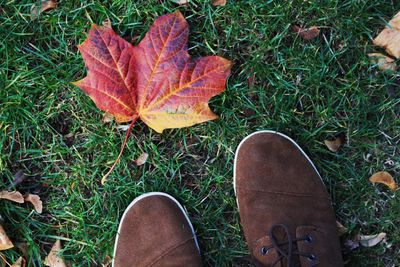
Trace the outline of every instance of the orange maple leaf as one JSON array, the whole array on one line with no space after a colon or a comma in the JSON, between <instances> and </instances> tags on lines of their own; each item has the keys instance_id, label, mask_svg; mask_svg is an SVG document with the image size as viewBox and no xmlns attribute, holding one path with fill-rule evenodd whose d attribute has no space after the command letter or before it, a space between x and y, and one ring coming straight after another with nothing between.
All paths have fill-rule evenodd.
<instances>
[{"instance_id":1,"label":"orange maple leaf","mask_svg":"<svg viewBox=\"0 0 400 267\"><path fill-rule=\"evenodd\" d=\"M150 127L159 133L168 128L181 128L218 118L209 108L208 103L210 98L221 93L225 88L226 81L232 65L230 61L218 56L211 56L192 59L188 53L187 45L189 29L185 19L179 11L159 17L153 24L139 45L133 46L115 33L112 29L100 26L93 25L86 40L78 47L86 64L87 76L83 79L74 83L90 96L98 108L114 116L117 122L125 122L132 121L128 130L118 158L108 173L103 178L103 182L115 166L121 156L131 129L138 117Z\"/></svg>"}]
</instances>

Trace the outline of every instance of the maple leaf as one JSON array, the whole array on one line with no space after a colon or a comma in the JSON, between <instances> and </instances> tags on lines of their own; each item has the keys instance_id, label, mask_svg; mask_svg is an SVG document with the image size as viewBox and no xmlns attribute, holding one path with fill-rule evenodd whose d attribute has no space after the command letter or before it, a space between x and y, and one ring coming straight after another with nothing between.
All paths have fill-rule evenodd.
<instances>
[{"instance_id":1,"label":"maple leaf","mask_svg":"<svg viewBox=\"0 0 400 267\"><path fill-rule=\"evenodd\" d=\"M217 56L210 56L192 59L188 53L187 45L189 30L187 22L178 10L177 12L158 17L138 46L133 46L115 33L111 28L93 25L86 40L78 47L86 64L87 76L83 79L74 83L90 96L98 108L114 116L115 120L120 123L132 121L128 130L118 158L103 180L107 177L121 156L131 129L136 119L140 119L157 132L161 133L164 129L185 127L218 118L209 108L208 103L210 98L224 91L226 80L230 73L232 63L228 60Z\"/></svg>"}]
</instances>

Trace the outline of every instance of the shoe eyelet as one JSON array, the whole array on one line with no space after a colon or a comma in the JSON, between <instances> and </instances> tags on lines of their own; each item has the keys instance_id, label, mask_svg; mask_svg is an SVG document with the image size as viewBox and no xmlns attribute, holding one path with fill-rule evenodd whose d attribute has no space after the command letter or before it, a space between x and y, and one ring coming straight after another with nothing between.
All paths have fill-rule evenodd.
<instances>
[{"instance_id":1,"label":"shoe eyelet","mask_svg":"<svg viewBox=\"0 0 400 267\"><path fill-rule=\"evenodd\" d=\"M313 241L313 240L312 236L308 235L305 237L305 242L308 243L312 243Z\"/></svg>"},{"instance_id":2,"label":"shoe eyelet","mask_svg":"<svg viewBox=\"0 0 400 267\"><path fill-rule=\"evenodd\" d=\"M316 260L316 256L314 254L310 254L308 257L308 260L311 261L315 261Z\"/></svg>"},{"instance_id":3,"label":"shoe eyelet","mask_svg":"<svg viewBox=\"0 0 400 267\"><path fill-rule=\"evenodd\" d=\"M269 249L265 247L262 247L261 250L262 255L266 255L269 251Z\"/></svg>"}]
</instances>

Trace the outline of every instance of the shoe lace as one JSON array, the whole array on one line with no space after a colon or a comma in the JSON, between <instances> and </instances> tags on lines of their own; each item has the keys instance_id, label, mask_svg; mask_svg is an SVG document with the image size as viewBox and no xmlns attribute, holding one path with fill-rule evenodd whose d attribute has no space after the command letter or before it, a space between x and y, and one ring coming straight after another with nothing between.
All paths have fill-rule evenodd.
<instances>
[{"instance_id":1,"label":"shoe lace","mask_svg":"<svg viewBox=\"0 0 400 267\"><path fill-rule=\"evenodd\" d=\"M276 266L282 259L287 259L287 267L292 267L294 263L293 255L297 255L302 257L306 257L310 262L308 267L316 266L316 257L314 254L298 252L300 251L295 250L296 242L300 241L304 241L308 243L312 243L312 239L309 235L299 238L292 238L292 237L287 226L283 224L273 224L269 230L268 234L271 244L270 246L265 246L261 248L261 254L266 255L271 248L278 250L279 257L272 265L272 267ZM274 231L278 228L282 228L286 235L288 241L282 242L278 242L277 238L274 234ZM287 252L281 247L287 246Z\"/></svg>"}]
</instances>

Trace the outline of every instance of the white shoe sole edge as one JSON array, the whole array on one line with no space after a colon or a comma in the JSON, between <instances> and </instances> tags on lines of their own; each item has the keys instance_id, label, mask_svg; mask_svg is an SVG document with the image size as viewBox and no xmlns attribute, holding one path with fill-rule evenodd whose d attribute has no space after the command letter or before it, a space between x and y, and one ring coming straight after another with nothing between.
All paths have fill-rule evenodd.
<instances>
[{"instance_id":1,"label":"white shoe sole edge","mask_svg":"<svg viewBox=\"0 0 400 267\"><path fill-rule=\"evenodd\" d=\"M234 191L238 208L239 208L239 204L237 196L236 185L236 173L237 161L238 153L242 145L250 138L256 135L265 133L269 133L278 135L288 140L298 148L302 153L314 169L317 174L321 180L322 183L325 184L324 183L320 174L314 164L308 156L296 142L288 136L276 131L268 130L261 130L253 133L245 137L239 144L237 148L235 153L234 164L233 183Z\"/></svg>"},{"instance_id":2,"label":"white shoe sole edge","mask_svg":"<svg viewBox=\"0 0 400 267\"><path fill-rule=\"evenodd\" d=\"M156 196L163 196L168 198L174 202L180 209L184 215L190 228L192 232L194 241L200 255L200 250L199 246L193 226L185 210L181 204L174 198L170 195L162 192L149 192L151 193L146 193L139 196L134 199L129 205L124 212L120 220L118 230L115 241L113 256L112 263L112 267L114 267L114 261L117 249L117 247L119 236L121 229L122 223L129 210L137 203L141 200L147 197Z\"/></svg>"}]
</instances>

